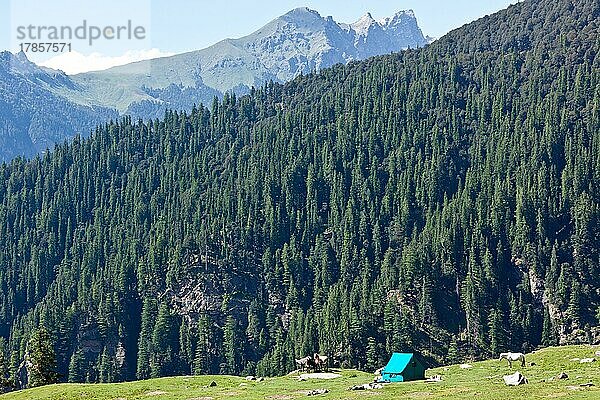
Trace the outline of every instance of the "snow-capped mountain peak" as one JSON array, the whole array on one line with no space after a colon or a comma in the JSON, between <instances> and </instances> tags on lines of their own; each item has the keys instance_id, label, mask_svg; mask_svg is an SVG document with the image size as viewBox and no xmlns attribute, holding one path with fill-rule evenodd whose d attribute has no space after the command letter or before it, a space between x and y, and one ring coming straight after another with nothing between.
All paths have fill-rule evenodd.
<instances>
[{"instance_id":1,"label":"snow-capped mountain peak","mask_svg":"<svg viewBox=\"0 0 600 400\"><path fill-rule=\"evenodd\" d=\"M402 24L410 23L414 22L416 25L416 18L413 10L404 10L398 12L391 17L387 17L380 19L379 24L385 29L386 29Z\"/></svg>"},{"instance_id":2,"label":"snow-capped mountain peak","mask_svg":"<svg viewBox=\"0 0 600 400\"><path fill-rule=\"evenodd\" d=\"M417 26L413 11L401 11L386 19L384 24L374 19L371 13L367 13L352 24L337 23L332 17L323 17L316 11L306 7L301 7L292 10L271 22L248 37L234 40L229 42L258 60L257 65L264 67L278 80L285 81L299 74L321 69L331 65L407 49L424 46L428 43ZM230 90L231 87L217 86L217 90ZM204 82L210 82L211 77L205 77ZM256 82L243 82L249 86ZM203 70L213 70L212 65ZM222 79L216 84L223 84Z\"/></svg>"},{"instance_id":3,"label":"snow-capped mountain peak","mask_svg":"<svg viewBox=\"0 0 600 400\"><path fill-rule=\"evenodd\" d=\"M324 20L318 12L307 7L301 7L294 9L283 15L280 19L294 24L300 26L309 28L313 27L317 27L322 24L323 20Z\"/></svg>"},{"instance_id":4,"label":"snow-capped mountain peak","mask_svg":"<svg viewBox=\"0 0 600 400\"><path fill-rule=\"evenodd\" d=\"M367 13L357 21L349 25L356 33L358 35L362 36L367 35L369 30L372 26L378 24L374 19L370 13Z\"/></svg>"},{"instance_id":5,"label":"snow-capped mountain peak","mask_svg":"<svg viewBox=\"0 0 600 400\"><path fill-rule=\"evenodd\" d=\"M123 65L106 70L68 76L61 72L39 67L28 61L24 54L0 53L0 80L16 83L4 86L4 97L14 99L11 86L24 85L28 97L33 104L43 98L44 104L53 104L53 114L61 116L52 132L66 132L66 136L72 136L75 132L63 124L64 121L81 121L79 132L90 131L99 121L125 114L145 119L163 117L166 109L189 109L193 103L210 104L215 96L232 91L240 94L269 81L285 82L297 76L338 64L417 47L425 46L427 42L417 24L413 12L403 11L378 23L369 12L352 24L339 23L307 7L301 7L290 11L245 37L234 39L226 39L205 49ZM0 148L0 160L9 159L16 154L33 154L63 140L65 136L49 134L46 125L23 123L18 129L24 144L9 148ZM11 112L15 115L29 115L23 121L34 121L34 109L20 108L20 101ZM0 84L0 101L3 94Z\"/></svg>"}]
</instances>

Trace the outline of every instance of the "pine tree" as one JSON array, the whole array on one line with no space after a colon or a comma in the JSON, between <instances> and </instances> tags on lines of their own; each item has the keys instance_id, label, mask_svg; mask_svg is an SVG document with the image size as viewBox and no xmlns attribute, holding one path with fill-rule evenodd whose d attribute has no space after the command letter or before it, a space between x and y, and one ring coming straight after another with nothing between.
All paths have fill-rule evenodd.
<instances>
[{"instance_id":1,"label":"pine tree","mask_svg":"<svg viewBox=\"0 0 600 400\"><path fill-rule=\"evenodd\" d=\"M150 363L151 370L150 377L159 377L164 376L169 373L173 374L173 355L176 344L176 334L173 317L166 302L163 302L160 306L152 335L152 346L153 352Z\"/></svg>"},{"instance_id":2,"label":"pine tree","mask_svg":"<svg viewBox=\"0 0 600 400\"><path fill-rule=\"evenodd\" d=\"M194 357L192 342L192 335L191 330L187 322L184 320L180 327L179 337L180 359L183 365L185 374L189 374L192 370L192 366Z\"/></svg>"},{"instance_id":3,"label":"pine tree","mask_svg":"<svg viewBox=\"0 0 600 400\"><path fill-rule=\"evenodd\" d=\"M367 371L375 371L379 366L379 358L377 344L376 339L370 336L367 340L366 355L366 363L365 367Z\"/></svg>"},{"instance_id":4,"label":"pine tree","mask_svg":"<svg viewBox=\"0 0 600 400\"><path fill-rule=\"evenodd\" d=\"M446 357L447 361L447 363L452 364L454 364L460 362L458 347L457 341L454 338L450 343L448 350L448 352Z\"/></svg>"},{"instance_id":5,"label":"pine tree","mask_svg":"<svg viewBox=\"0 0 600 400\"><path fill-rule=\"evenodd\" d=\"M234 375L239 372L240 360L239 356L241 351L239 338L237 321L235 320L233 316L229 315L226 320L225 325L223 329L224 339L223 343L224 347L225 368L226 374Z\"/></svg>"},{"instance_id":6,"label":"pine tree","mask_svg":"<svg viewBox=\"0 0 600 400\"><path fill-rule=\"evenodd\" d=\"M489 344L490 352L494 358L495 357L506 348L506 342L505 335L501 313L497 310L491 310L489 317L489 335L490 339Z\"/></svg>"},{"instance_id":7,"label":"pine tree","mask_svg":"<svg viewBox=\"0 0 600 400\"><path fill-rule=\"evenodd\" d=\"M69 364L68 375L68 382L73 383L81 383L85 382L85 358L81 350L75 350L72 354Z\"/></svg>"},{"instance_id":8,"label":"pine tree","mask_svg":"<svg viewBox=\"0 0 600 400\"><path fill-rule=\"evenodd\" d=\"M104 383L112 382L114 378L114 361L108 352L107 348L105 346L100 356L99 361L98 372L99 382Z\"/></svg>"},{"instance_id":9,"label":"pine tree","mask_svg":"<svg viewBox=\"0 0 600 400\"><path fill-rule=\"evenodd\" d=\"M52 340L50 334L46 328L38 328L33 334L28 344L29 360L31 364L29 383L29 387L35 387L57 383L59 377L57 371L56 358Z\"/></svg>"},{"instance_id":10,"label":"pine tree","mask_svg":"<svg viewBox=\"0 0 600 400\"><path fill-rule=\"evenodd\" d=\"M582 299L581 286L578 281L574 281L571 291L570 296L567 312L568 315L574 325L578 324L581 318L581 305Z\"/></svg>"},{"instance_id":11,"label":"pine tree","mask_svg":"<svg viewBox=\"0 0 600 400\"><path fill-rule=\"evenodd\" d=\"M211 343L211 331L212 321L207 314L202 314L199 318L197 332L197 338L194 358L193 373L196 375L208 374L212 372L211 366L211 355L210 351Z\"/></svg>"},{"instance_id":12,"label":"pine tree","mask_svg":"<svg viewBox=\"0 0 600 400\"><path fill-rule=\"evenodd\" d=\"M149 298L144 298L143 302L141 320L141 327L138 342L138 352L136 378L141 379L148 379L151 373L152 343L152 328L154 323L154 319L156 315L156 302Z\"/></svg>"},{"instance_id":13,"label":"pine tree","mask_svg":"<svg viewBox=\"0 0 600 400\"><path fill-rule=\"evenodd\" d=\"M7 390L12 388L13 385L10 378L10 368L9 359L7 356L7 348L6 343L4 338L0 337L0 394Z\"/></svg>"},{"instance_id":14,"label":"pine tree","mask_svg":"<svg viewBox=\"0 0 600 400\"><path fill-rule=\"evenodd\" d=\"M551 319L550 314L548 307L545 307L544 312L543 326L542 335L542 344L545 346L549 346L558 345L557 341L554 327Z\"/></svg>"}]
</instances>

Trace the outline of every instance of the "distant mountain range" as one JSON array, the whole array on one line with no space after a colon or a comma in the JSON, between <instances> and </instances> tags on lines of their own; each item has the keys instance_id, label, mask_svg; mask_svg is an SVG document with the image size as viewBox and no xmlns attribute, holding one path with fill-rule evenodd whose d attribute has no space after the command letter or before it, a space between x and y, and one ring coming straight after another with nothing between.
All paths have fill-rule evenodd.
<instances>
[{"instance_id":1,"label":"distant mountain range","mask_svg":"<svg viewBox=\"0 0 600 400\"><path fill-rule=\"evenodd\" d=\"M38 67L27 59L23 53L16 55L4 51L0 56L0 161L9 160L18 155L30 156L53 147L53 145L77 134L85 134L101 123L118 116L116 110L96 105L84 105L75 103L56 93L60 89L74 92L78 90L76 84L67 76L61 72Z\"/></svg>"},{"instance_id":2,"label":"distant mountain range","mask_svg":"<svg viewBox=\"0 0 600 400\"><path fill-rule=\"evenodd\" d=\"M19 155L29 157L77 134L86 135L98 124L125 114L145 119L161 117L167 108L189 110L194 103L210 103L214 97L230 91L242 94L269 81L284 82L297 76L337 64L427 45L428 39L422 34L413 11L401 11L393 16L377 21L368 13L353 24L338 23L330 17L323 17L316 11L305 8L297 8L274 20L252 34L239 39L227 39L205 49L167 57L133 63L101 71L68 76L62 72L36 66L22 54L0 53L0 160L9 160Z\"/></svg>"}]
</instances>

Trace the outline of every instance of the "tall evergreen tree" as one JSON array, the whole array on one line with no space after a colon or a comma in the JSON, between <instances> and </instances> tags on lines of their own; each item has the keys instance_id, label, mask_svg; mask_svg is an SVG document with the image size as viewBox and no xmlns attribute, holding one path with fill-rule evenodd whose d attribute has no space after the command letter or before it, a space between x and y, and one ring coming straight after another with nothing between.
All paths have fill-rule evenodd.
<instances>
[{"instance_id":1,"label":"tall evergreen tree","mask_svg":"<svg viewBox=\"0 0 600 400\"><path fill-rule=\"evenodd\" d=\"M10 370L9 357L7 357L7 348L6 343L4 338L0 337L0 393L10 389L13 387L13 383L10 378Z\"/></svg>"},{"instance_id":2,"label":"tall evergreen tree","mask_svg":"<svg viewBox=\"0 0 600 400\"><path fill-rule=\"evenodd\" d=\"M68 377L68 382L75 383L81 383L85 382L86 378L85 373L85 358L81 351L82 350L75 350L72 354L69 364Z\"/></svg>"},{"instance_id":3,"label":"tall evergreen tree","mask_svg":"<svg viewBox=\"0 0 600 400\"><path fill-rule=\"evenodd\" d=\"M49 332L46 328L38 328L33 334L28 343L28 349L29 353L28 357L29 365L29 387L37 387L52 384L58 382L59 377L57 372L56 357L51 336Z\"/></svg>"}]
</instances>

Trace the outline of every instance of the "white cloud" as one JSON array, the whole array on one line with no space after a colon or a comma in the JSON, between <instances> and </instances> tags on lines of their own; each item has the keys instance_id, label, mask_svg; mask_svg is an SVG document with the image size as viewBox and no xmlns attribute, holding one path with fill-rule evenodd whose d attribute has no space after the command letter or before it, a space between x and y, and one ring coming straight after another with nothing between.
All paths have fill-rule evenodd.
<instances>
[{"instance_id":1,"label":"white cloud","mask_svg":"<svg viewBox=\"0 0 600 400\"><path fill-rule=\"evenodd\" d=\"M104 70L112 67L126 64L138 61L174 55L175 53L162 52L156 48L148 50L131 50L120 56L108 56L96 52L86 55L75 51L67 52L40 63L40 65L54 69L59 69L70 75L86 72Z\"/></svg>"}]
</instances>

